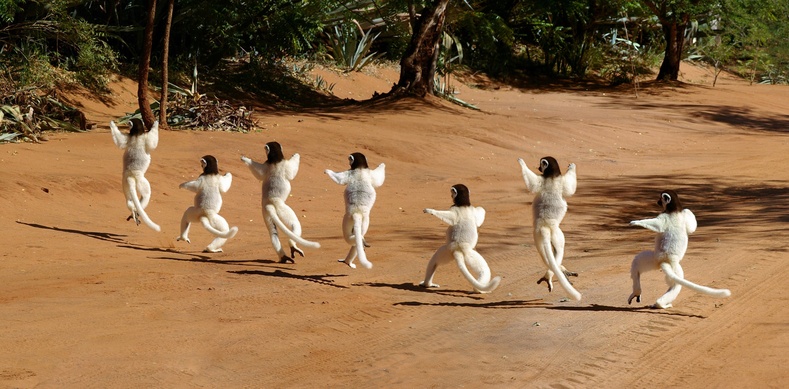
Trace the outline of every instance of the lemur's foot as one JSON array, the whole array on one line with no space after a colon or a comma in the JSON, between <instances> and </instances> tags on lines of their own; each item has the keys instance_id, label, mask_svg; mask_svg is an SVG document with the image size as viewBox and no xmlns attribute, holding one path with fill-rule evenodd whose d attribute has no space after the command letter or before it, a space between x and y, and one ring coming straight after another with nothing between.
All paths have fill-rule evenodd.
<instances>
[{"instance_id":1,"label":"lemur's foot","mask_svg":"<svg viewBox=\"0 0 789 389\"><path fill-rule=\"evenodd\" d=\"M292 258L287 256L288 255L284 255L280 258L279 262L284 264L287 263L294 263L295 265L295 261Z\"/></svg>"},{"instance_id":2,"label":"lemur's foot","mask_svg":"<svg viewBox=\"0 0 789 389\"><path fill-rule=\"evenodd\" d=\"M302 257L304 257L304 252L300 248L293 246L291 247L290 248L291 254L291 258L295 258L295 254L297 253ZM291 262L293 262L292 260Z\"/></svg>"},{"instance_id":3,"label":"lemur's foot","mask_svg":"<svg viewBox=\"0 0 789 389\"><path fill-rule=\"evenodd\" d=\"M344 263L350 267L351 268L355 269L356 267L356 265L351 262L346 262L346 260L344 259L339 259L338 262Z\"/></svg>"},{"instance_id":4,"label":"lemur's foot","mask_svg":"<svg viewBox=\"0 0 789 389\"><path fill-rule=\"evenodd\" d=\"M372 246L365 241L367 240L363 238L363 245L365 248L369 248Z\"/></svg>"},{"instance_id":5,"label":"lemur's foot","mask_svg":"<svg viewBox=\"0 0 789 389\"><path fill-rule=\"evenodd\" d=\"M141 222L140 221L138 215L136 211L133 211L131 215L128 217L127 217L126 221L133 219L136 224L137 225L139 226Z\"/></svg>"},{"instance_id":6,"label":"lemur's foot","mask_svg":"<svg viewBox=\"0 0 789 389\"><path fill-rule=\"evenodd\" d=\"M537 283L537 284L541 284L543 281L546 282L548 289L549 292L552 292L553 286L552 281L546 277L544 276L538 280Z\"/></svg>"},{"instance_id":7,"label":"lemur's foot","mask_svg":"<svg viewBox=\"0 0 789 389\"><path fill-rule=\"evenodd\" d=\"M419 283L419 286L421 286L425 288L438 288L441 286L438 284L432 283L432 282L427 285L426 286L424 281L423 281Z\"/></svg>"},{"instance_id":8,"label":"lemur's foot","mask_svg":"<svg viewBox=\"0 0 789 389\"><path fill-rule=\"evenodd\" d=\"M212 248L207 247L202 251L205 253L218 253L223 252L223 249L221 248L212 249Z\"/></svg>"},{"instance_id":9,"label":"lemur's foot","mask_svg":"<svg viewBox=\"0 0 789 389\"><path fill-rule=\"evenodd\" d=\"M661 298L657 299L655 303L652 307L652 308L661 309L667 309L672 307L673 306L670 301L666 302L664 298L662 298L666 296L662 296Z\"/></svg>"},{"instance_id":10,"label":"lemur's foot","mask_svg":"<svg viewBox=\"0 0 789 389\"><path fill-rule=\"evenodd\" d=\"M577 272L573 272L565 269L563 269L563 272L566 277L578 277L578 273Z\"/></svg>"},{"instance_id":11,"label":"lemur's foot","mask_svg":"<svg viewBox=\"0 0 789 389\"><path fill-rule=\"evenodd\" d=\"M184 241L188 243L191 243L188 237L182 236L180 236L176 238L176 241Z\"/></svg>"},{"instance_id":12,"label":"lemur's foot","mask_svg":"<svg viewBox=\"0 0 789 389\"><path fill-rule=\"evenodd\" d=\"M631 294L629 298L628 299L628 304L630 305L633 299L635 298L638 303L642 302L641 301L641 295L639 294Z\"/></svg>"}]
</instances>

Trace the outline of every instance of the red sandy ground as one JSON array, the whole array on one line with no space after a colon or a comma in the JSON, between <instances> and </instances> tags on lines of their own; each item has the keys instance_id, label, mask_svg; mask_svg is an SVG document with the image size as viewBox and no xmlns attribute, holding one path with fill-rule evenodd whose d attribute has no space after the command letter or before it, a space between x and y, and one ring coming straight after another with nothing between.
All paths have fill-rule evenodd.
<instances>
[{"instance_id":1,"label":"red sandy ground","mask_svg":"<svg viewBox=\"0 0 789 389\"><path fill-rule=\"evenodd\" d=\"M97 128L86 134L51 134L44 144L0 144L0 244L0 387L144 388L205 387L488 387L615 388L694 387L786 387L789 355L788 265L789 171L786 167L789 133L789 89L785 86L759 86L726 76L713 89L708 72L683 64L684 85L642 88L636 98L632 88L559 90L456 83L461 98L482 108L480 113L437 102L402 101L392 104L297 112L268 110L255 117L264 129L250 134L182 131L163 131L148 174L154 192L148 215L163 227L161 234L128 221L120 186L122 152L113 145L107 123L134 109L135 84L127 79L115 83L113 101L106 104L84 99L80 102ZM684 289L671 310L647 309L666 288L660 271L644 275L644 302L629 306L629 264L636 252L652 248L654 233L629 225L627 221L656 216L659 190L675 188L700 222L683 263L688 280L732 290L732 298L716 299ZM522 156L534 168L546 154L578 165L578 189L563 225L567 240L566 267L581 274L572 280L584 299L566 302L564 291L535 284L543 272L532 241L530 202L516 160ZM476 295L454 265L438 268L439 290L417 288L432 252L443 243L446 225L421 211L426 207L445 209L450 205L449 187L458 182L471 188L472 203L488 210L477 248L503 282L492 294ZM301 217L305 237L323 244L293 264L278 264L261 219L260 184L238 158L241 154L264 160L263 143L276 139L287 154L301 153L301 167L288 202ZM385 161L387 174L371 216L367 253L375 267L351 269L337 262L349 248L341 237L342 189L323 173L324 169L346 170L348 153L363 151L373 166ZM212 237L200 226L194 226L190 244L175 241L182 212L192 203L192 194L177 187L200 174L199 157L210 153L219 158L220 169L235 174L221 214L241 230L220 255L201 253ZM359 99L388 90L398 73L380 68L377 73L346 76L320 70L337 96Z\"/></svg>"}]
</instances>

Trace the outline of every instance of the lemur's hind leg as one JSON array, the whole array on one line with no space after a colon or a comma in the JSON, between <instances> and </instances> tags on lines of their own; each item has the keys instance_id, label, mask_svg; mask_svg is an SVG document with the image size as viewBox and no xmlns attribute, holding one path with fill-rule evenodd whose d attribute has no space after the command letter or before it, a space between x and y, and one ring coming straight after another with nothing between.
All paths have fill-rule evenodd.
<instances>
[{"instance_id":1,"label":"lemur's hind leg","mask_svg":"<svg viewBox=\"0 0 789 389\"><path fill-rule=\"evenodd\" d=\"M140 203L143 209L147 208L148 205L151 199L151 187L149 182L143 175L139 175L136 177L137 185L137 191L140 198Z\"/></svg>"},{"instance_id":2,"label":"lemur's hind leg","mask_svg":"<svg viewBox=\"0 0 789 389\"><path fill-rule=\"evenodd\" d=\"M535 246L541 258L547 269L543 277L538 280L536 284L541 284L542 282L546 282L549 292L551 292L553 288L552 278L554 274L550 267L548 256L552 254L554 248L551 243L550 232L550 227L541 227L534 230L534 234ZM551 249L551 253L547 252Z\"/></svg>"},{"instance_id":3,"label":"lemur's hind leg","mask_svg":"<svg viewBox=\"0 0 789 389\"><path fill-rule=\"evenodd\" d=\"M633 260L631 266L631 276L633 284L633 291L628 299L628 304L631 304L633 299L635 298L637 302L641 302L642 289L640 279L640 275L648 271L659 269L659 262L654 251L648 251L644 251L636 255Z\"/></svg>"},{"instance_id":4,"label":"lemur's hind leg","mask_svg":"<svg viewBox=\"0 0 789 389\"><path fill-rule=\"evenodd\" d=\"M350 267L356 269L356 265L352 262L356 259L357 255L357 249L355 245L352 245L349 250L348 254L347 254L345 259L340 259L337 261L344 263Z\"/></svg>"},{"instance_id":5,"label":"lemur's hind leg","mask_svg":"<svg viewBox=\"0 0 789 389\"><path fill-rule=\"evenodd\" d=\"M551 227L551 241L554 257L557 263L566 277L572 276L577 277L578 273L567 270L562 264L565 252L565 237L562 231L558 225L556 225Z\"/></svg>"},{"instance_id":6,"label":"lemur's hind leg","mask_svg":"<svg viewBox=\"0 0 789 389\"><path fill-rule=\"evenodd\" d=\"M278 215L283 223L290 228L291 231L296 235L300 237L302 233L302 229L297 215L290 207L283 203L278 211ZM295 254L298 254L302 257L304 257L304 251L298 247L296 242L289 238L290 254L290 262L294 262Z\"/></svg>"},{"instance_id":7,"label":"lemur's hind leg","mask_svg":"<svg viewBox=\"0 0 789 389\"><path fill-rule=\"evenodd\" d=\"M281 244L277 227L271 216L264 207L263 213L265 224L269 233L270 239L273 247L277 254L280 263L286 263L288 262L295 263L286 253L283 249Z\"/></svg>"},{"instance_id":8,"label":"lemur's hind leg","mask_svg":"<svg viewBox=\"0 0 789 389\"><path fill-rule=\"evenodd\" d=\"M353 230L354 224L353 218L351 214L346 213L343 218L343 235L346 242L351 245L351 246L345 259L340 259L339 262L342 262L352 268L356 268L356 266L353 262L357 256L357 248L355 244L355 239Z\"/></svg>"},{"instance_id":9,"label":"lemur's hind leg","mask_svg":"<svg viewBox=\"0 0 789 389\"><path fill-rule=\"evenodd\" d=\"M189 230L192 223L198 222L203 213L202 209L192 206L191 205L184 213L181 220L180 227L181 232L178 238L176 238L176 241L186 241L187 243L191 243L188 237Z\"/></svg>"},{"instance_id":10,"label":"lemur's hind leg","mask_svg":"<svg viewBox=\"0 0 789 389\"><path fill-rule=\"evenodd\" d=\"M151 187L149 181L141 174L135 175L137 193L140 199L141 211L145 209L148 205L151 199ZM140 224L139 216L137 215L138 211L133 211L132 215L127 218L127 222L130 218L134 218L138 225Z\"/></svg>"},{"instance_id":11,"label":"lemur's hind leg","mask_svg":"<svg viewBox=\"0 0 789 389\"><path fill-rule=\"evenodd\" d=\"M432 282L436 271L439 264L443 264L454 260L452 252L446 244L438 248L429 261L427 265L424 281L420 282L420 286L428 288L436 288L441 286Z\"/></svg>"},{"instance_id":12,"label":"lemur's hind leg","mask_svg":"<svg viewBox=\"0 0 789 389\"><path fill-rule=\"evenodd\" d=\"M134 186L138 186L136 178L132 176L127 176L125 175L123 179L123 191L126 199L126 203L127 209L131 212L130 216L125 219L128 221L133 219L136 224L140 226L140 221L133 198L135 196L134 191L129 181L131 180L135 182Z\"/></svg>"},{"instance_id":13,"label":"lemur's hind leg","mask_svg":"<svg viewBox=\"0 0 789 389\"><path fill-rule=\"evenodd\" d=\"M672 303L678 296L681 290L682 286L670 280L669 277L666 277L666 282L669 286L669 287L665 294L658 298L655 304L655 307L665 309L672 307ZM680 278L684 278L684 272L679 262L671 261L671 267L675 274Z\"/></svg>"}]
</instances>

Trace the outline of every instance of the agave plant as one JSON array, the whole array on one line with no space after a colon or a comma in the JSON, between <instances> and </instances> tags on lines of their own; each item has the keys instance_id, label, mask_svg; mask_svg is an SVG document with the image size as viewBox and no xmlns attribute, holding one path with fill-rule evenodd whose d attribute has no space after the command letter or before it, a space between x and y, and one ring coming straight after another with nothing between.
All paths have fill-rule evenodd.
<instances>
[{"instance_id":1,"label":"agave plant","mask_svg":"<svg viewBox=\"0 0 789 389\"><path fill-rule=\"evenodd\" d=\"M350 27L346 25L339 26L334 26L334 35L329 37L329 45L333 54L332 57L338 66L345 69L346 72L359 71L376 59L380 58L384 54L374 52L370 53L371 46L380 33L373 35L372 29L364 32L358 22L354 21L357 28Z\"/></svg>"},{"instance_id":2,"label":"agave plant","mask_svg":"<svg viewBox=\"0 0 789 389\"><path fill-rule=\"evenodd\" d=\"M454 69L453 63L461 64L463 57L463 50L462 45L458 38L444 31L440 42L439 55L436 67L436 72L434 76L434 93L438 96L443 98L451 102L470 109L479 110L476 106L460 99L455 94L455 89L451 83L451 74Z\"/></svg>"}]
</instances>

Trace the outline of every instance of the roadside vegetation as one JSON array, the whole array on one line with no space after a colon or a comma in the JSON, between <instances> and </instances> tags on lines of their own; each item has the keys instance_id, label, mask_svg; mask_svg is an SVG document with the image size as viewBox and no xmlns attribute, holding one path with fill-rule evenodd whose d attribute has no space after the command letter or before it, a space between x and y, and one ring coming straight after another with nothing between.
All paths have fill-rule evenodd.
<instances>
[{"instance_id":1,"label":"roadside vegetation","mask_svg":"<svg viewBox=\"0 0 789 389\"><path fill-rule=\"evenodd\" d=\"M140 109L126 117L139 116L149 125L156 118L167 122L162 126L247 131L255 126L241 102L219 97L222 89L246 93L273 104L290 107L336 101L326 80L305 77L311 62L346 72L363 71L368 64L384 60L401 64L401 79L386 96L436 95L470 107L456 98L449 77L454 71L480 72L503 81L536 77L623 84L651 78L660 82L676 82L681 61L690 60L710 65L716 76L723 70L743 76L754 83L787 84L789 72L789 0L480 0L320 0L308 1L266 0L255 1L155 0L92 1L82 0L0 0L0 141L39 140L42 130L86 131L85 116L58 99L57 89L82 86L103 95L112 74L123 73L140 81L140 90L152 90L161 98L148 102L146 93L140 94Z\"/></svg>"}]
</instances>

